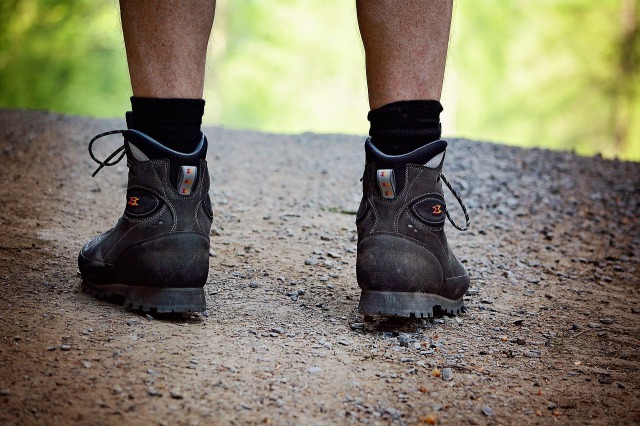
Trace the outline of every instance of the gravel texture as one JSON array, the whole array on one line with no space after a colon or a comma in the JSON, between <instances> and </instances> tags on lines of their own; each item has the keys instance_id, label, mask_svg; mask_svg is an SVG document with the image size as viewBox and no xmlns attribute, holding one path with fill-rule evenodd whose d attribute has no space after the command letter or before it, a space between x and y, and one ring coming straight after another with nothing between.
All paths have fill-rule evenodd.
<instances>
[{"instance_id":1,"label":"gravel texture","mask_svg":"<svg viewBox=\"0 0 640 426\"><path fill-rule=\"evenodd\" d=\"M190 315L141 315L82 294L75 261L83 242L112 226L124 207L125 162L90 176L95 167L86 150L87 141L97 133L123 127L123 122L32 112L0 110L0 320L0 424L327 424L358 423L381 424L548 424L557 420L564 424L637 424L640 420L640 165L536 149L524 149L464 140L451 140L444 172L470 208L472 229L463 234L448 226L449 241L472 275L472 287L465 298L468 312L458 317L439 316L430 321L365 318L356 312L359 291L355 279L356 230L353 219L359 203L364 139L356 136L307 134L282 136L208 127L214 222L207 293L208 312ZM116 136L96 148L103 159L122 142ZM449 196L449 205L459 222L462 216Z\"/></svg>"}]
</instances>

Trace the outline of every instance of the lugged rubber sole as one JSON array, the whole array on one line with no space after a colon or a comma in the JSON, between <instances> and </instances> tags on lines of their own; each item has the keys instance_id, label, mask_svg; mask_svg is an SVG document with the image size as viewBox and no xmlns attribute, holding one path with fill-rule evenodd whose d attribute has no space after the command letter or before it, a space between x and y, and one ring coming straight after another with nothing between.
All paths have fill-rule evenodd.
<instances>
[{"instance_id":1,"label":"lugged rubber sole","mask_svg":"<svg viewBox=\"0 0 640 426\"><path fill-rule=\"evenodd\" d=\"M390 317L425 318L433 317L435 308L450 314L456 315L463 311L464 307L463 298L456 300L447 299L441 296L432 294L412 292L402 292L380 291L362 290L359 305L359 312L370 315L378 315Z\"/></svg>"},{"instance_id":2,"label":"lugged rubber sole","mask_svg":"<svg viewBox=\"0 0 640 426\"><path fill-rule=\"evenodd\" d=\"M203 312L206 308L204 288L158 288L126 285L124 284L116 284L96 285L83 280L83 289L93 297L122 304L127 308L144 312L173 313Z\"/></svg>"}]
</instances>

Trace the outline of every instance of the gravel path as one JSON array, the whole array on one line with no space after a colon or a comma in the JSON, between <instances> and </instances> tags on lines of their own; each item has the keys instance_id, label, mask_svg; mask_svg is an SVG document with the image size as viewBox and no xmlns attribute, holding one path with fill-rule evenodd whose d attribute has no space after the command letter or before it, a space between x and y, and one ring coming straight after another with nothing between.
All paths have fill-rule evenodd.
<instances>
[{"instance_id":1,"label":"gravel path","mask_svg":"<svg viewBox=\"0 0 640 426\"><path fill-rule=\"evenodd\" d=\"M452 139L444 171L469 207L473 226L466 234L447 228L451 244L472 275L472 286L466 298L468 312L458 317L403 321L361 317L356 310L359 293L355 279L356 235L353 215L359 203L363 137L307 134L286 136L208 128L214 223L207 295L208 311L201 315L149 317L89 297L81 292L75 257L84 241L112 226L124 207L125 163L104 170L92 180L94 166L85 148L92 135L123 126L123 122L0 109L0 349L0 425L11 424L379 424L550 424L637 424L640 420L640 164ZM122 142L115 137L98 148L103 158Z\"/></svg>"}]
</instances>

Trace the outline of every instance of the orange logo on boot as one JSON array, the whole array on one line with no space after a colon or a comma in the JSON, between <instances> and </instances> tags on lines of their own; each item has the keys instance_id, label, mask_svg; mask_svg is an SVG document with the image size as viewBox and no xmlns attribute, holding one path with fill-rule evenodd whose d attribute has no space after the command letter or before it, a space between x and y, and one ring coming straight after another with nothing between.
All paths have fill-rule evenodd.
<instances>
[{"instance_id":1,"label":"orange logo on boot","mask_svg":"<svg viewBox=\"0 0 640 426\"><path fill-rule=\"evenodd\" d=\"M138 206L138 204L139 198L131 196L130 198L129 196L129 201L127 203L128 205L133 206Z\"/></svg>"},{"instance_id":2,"label":"orange logo on boot","mask_svg":"<svg viewBox=\"0 0 640 426\"><path fill-rule=\"evenodd\" d=\"M433 212L431 213L436 216L442 214L441 205L435 205L431 208L433 208Z\"/></svg>"}]
</instances>

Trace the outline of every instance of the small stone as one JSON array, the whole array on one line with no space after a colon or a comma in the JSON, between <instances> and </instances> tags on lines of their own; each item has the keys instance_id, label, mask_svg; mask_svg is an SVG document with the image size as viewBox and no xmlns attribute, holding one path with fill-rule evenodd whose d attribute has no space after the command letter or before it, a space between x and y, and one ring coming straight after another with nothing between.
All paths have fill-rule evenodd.
<instances>
[{"instance_id":1,"label":"small stone","mask_svg":"<svg viewBox=\"0 0 640 426\"><path fill-rule=\"evenodd\" d=\"M539 358L541 355L540 351L524 351L523 354L525 357L532 358Z\"/></svg>"},{"instance_id":2,"label":"small stone","mask_svg":"<svg viewBox=\"0 0 640 426\"><path fill-rule=\"evenodd\" d=\"M318 264L318 260L311 258L305 260L305 265L312 266L314 266Z\"/></svg>"},{"instance_id":3,"label":"small stone","mask_svg":"<svg viewBox=\"0 0 640 426\"><path fill-rule=\"evenodd\" d=\"M359 322L355 323L352 323L350 326L352 330L359 330L364 329L364 323L360 323Z\"/></svg>"},{"instance_id":4,"label":"small stone","mask_svg":"<svg viewBox=\"0 0 640 426\"><path fill-rule=\"evenodd\" d=\"M81 362L84 367L88 369L90 369L92 367L92 363L89 361L84 360Z\"/></svg>"},{"instance_id":5,"label":"small stone","mask_svg":"<svg viewBox=\"0 0 640 426\"><path fill-rule=\"evenodd\" d=\"M0 396L7 396L11 395L12 392L11 389L7 388L0 390Z\"/></svg>"},{"instance_id":6,"label":"small stone","mask_svg":"<svg viewBox=\"0 0 640 426\"><path fill-rule=\"evenodd\" d=\"M611 379L607 376L598 380L599 383L602 384L610 384L612 383Z\"/></svg>"},{"instance_id":7,"label":"small stone","mask_svg":"<svg viewBox=\"0 0 640 426\"><path fill-rule=\"evenodd\" d=\"M491 300L487 299L483 299L482 298L481 303L486 304L492 304L493 302Z\"/></svg>"},{"instance_id":8,"label":"small stone","mask_svg":"<svg viewBox=\"0 0 640 426\"><path fill-rule=\"evenodd\" d=\"M156 397L161 397L162 395L162 393L153 388L149 388L148 390L147 388L147 393L149 396Z\"/></svg>"},{"instance_id":9,"label":"small stone","mask_svg":"<svg viewBox=\"0 0 640 426\"><path fill-rule=\"evenodd\" d=\"M334 258L341 258L342 256L336 252L328 251L327 254L329 257Z\"/></svg>"},{"instance_id":10,"label":"small stone","mask_svg":"<svg viewBox=\"0 0 640 426\"><path fill-rule=\"evenodd\" d=\"M278 334L284 334L284 329L279 327L276 327L271 329L272 332Z\"/></svg>"},{"instance_id":11,"label":"small stone","mask_svg":"<svg viewBox=\"0 0 640 426\"><path fill-rule=\"evenodd\" d=\"M640 307L632 307L631 309L632 313L639 314L640 314Z\"/></svg>"},{"instance_id":12,"label":"small stone","mask_svg":"<svg viewBox=\"0 0 640 426\"><path fill-rule=\"evenodd\" d=\"M411 340L411 336L407 334L403 333L398 336L398 339L400 346L407 347L408 347Z\"/></svg>"},{"instance_id":13,"label":"small stone","mask_svg":"<svg viewBox=\"0 0 640 426\"><path fill-rule=\"evenodd\" d=\"M311 374L316 374L321 372L323 370L319 367L315 366L309 368L308 371Z\"/></svg>"},{"instance_id":14,"label":"small stone","mask_svg":"<svg viewBox=\"0 0 640 426\"><path fill-rule=\"evenodd\" d=\"M249 285L250 288L258 288L258 283L254 282L251 282Z\"/></svg>"},{"instance_id":15,"label":"small stone","mask_svg":"<svg viewBox=\"0 0 640 426\"><path fill-rule=\"evenodd\" d=\"M521 338L517 338L516 341L517 344L520 345L526 345L526 341L525 340Z\"/></svg>"},{"instance_id":16,"label":"small stone","mask_svg":"<svg viewBox=\"0 0 640 426\"><path fill-rule=\"evenodd\" d=\"M148 321L153 321L155 319L152 315L148 314L145 315L145 316Z\"/></svg>"},{"instance_id":17,"label":"small stone","mask_svg":"<svg viewBox=\"0 0 640 426\"><path fill-rule=\"evenodd\" d=\"M48 351L55 351L56 347L54 346L50 346L45 349Z\"/></svg>"},{"instance_id":18,"label":"small stone","mask_svg":"<svg viewBox=\"0 0 640 426\"><path fill-rule=\"evenodd\" d=\"M217 252L216 252L212 249L210 249L209 254L210 257L217 257Z\"/></svg>"},{"instance_id":19,"label":"small stone","mask_svg":"<svg viewBox=\"0 0 640 426\"><path fill-rule=\"evenodd\" d=\"M180 391L175 389L174 389L170 391L170 394L171 398L180 400L184 398L184 397Z\"/></svg>"},{"instance_id":20,"label":"small stone","mask_svg":"<svg viewBox=\"0 0 640 426\"><path fill-rule=\"evenodd\" d=\"M494 415L493 409L489 406L487 405L483 405L482 408L482 413L487 416L490 417Z\"/></svg>"},{"instance_id":21,"label":"small stone","mask_svg":"<svg viewBox=\"0 0 640 426\"><path fill-rule=\"evenodd\" d=\"M70 351L71 349L71 345L69 344L62 344L60 347L61 350L64 351Z\"/></svg>"},{"instance_id":22,"label":"small stone","mask_svg":"<svg viewBox=\"0 0 640 426\"><path fill-rule=\"evenodd\" d=\"M602 328L602 325L599 323L589 323L588 326L590 328L595 328L593 329Z\"/></svg>"},{"instance_id":23,"label":"small stone","mask_svg":"<svg viewBox=\"0 0 640 426\"><path fill-rule=\"evenodd\" d=\"M442 380L446 381L450 381L453 380L453 373L451 368L443 368L441 374Z\"/></svg>"},{"instance_id":24,"label":"small stone","mask_svg":"<svg viewBox=\"0 0 640 426\"><path fill-rule=\"evenodd\" d=\"M552 402L548 404L547 407L550 410L555 410L557 406L555 403Z\"/></svg>"},{"instance_id":25,"label":"small stone","mask_svg":"<svg viewBox=\"0 0 640 426\"><path fill-rule=\"evenodd\" d=\"M134 319L131 319L127 321L127 325L132 326L134 326L138 324L138 320Z\"/></svg>"},{"instance_id":26,"label":"small stone","mask_svg":"<svg viewBox=\"0 0 640 426\"><path fill-rule=\"evenodd\" d=\"M606 325L612 324L614 323L614 319L610 318L603 318L599 319L599 322Z\"/></svg>"},{"instance_id":27,"label":"small stone","mask_svg":"<svg viewBox=\"0 0 640 426\"><path fill-rule=\"evenodd\" d=\"M513 322L514 325L522 325L524 321L524 319L518 319Z\"/></svg>"}]
</instances>

